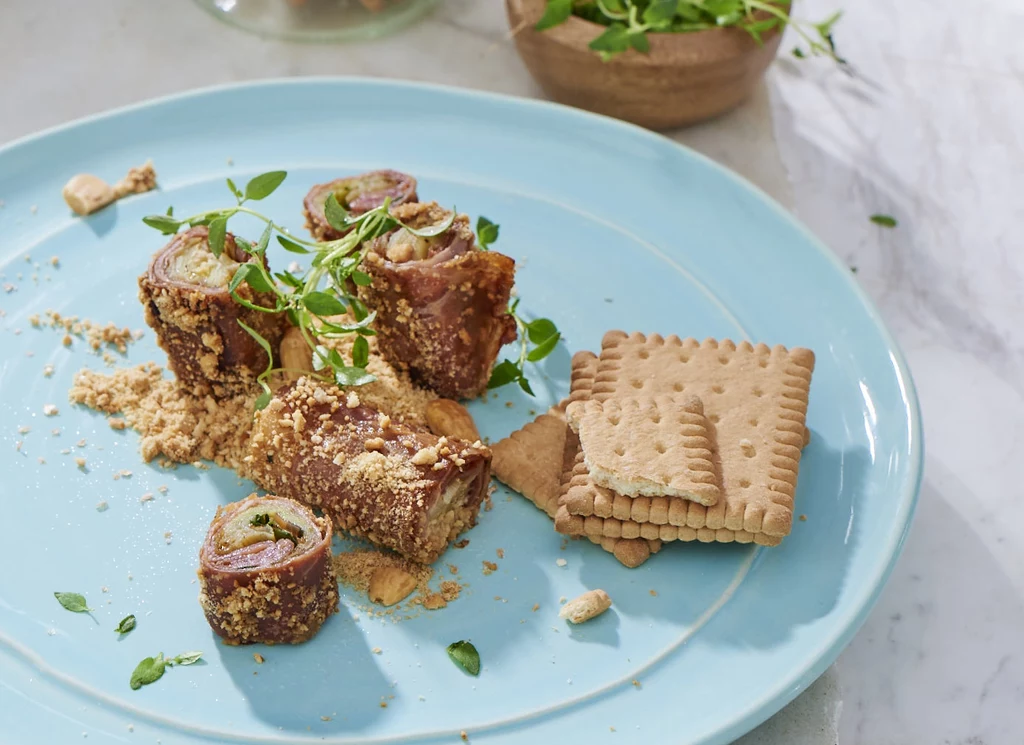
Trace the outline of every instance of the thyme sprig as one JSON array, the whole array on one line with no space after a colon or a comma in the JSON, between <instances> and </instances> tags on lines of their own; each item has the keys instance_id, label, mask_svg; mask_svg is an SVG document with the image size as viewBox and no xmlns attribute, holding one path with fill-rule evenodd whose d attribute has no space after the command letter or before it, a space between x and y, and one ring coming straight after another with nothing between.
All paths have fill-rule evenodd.
<instances>
[{"instance_id":1,"label":"thyme sprig","mask_svg":"<svg viewBox=\"0 0 1024 745\"><path fill-rule=\"evenodd\" d=\"M238 214L247 215L264 223L265 229L256 244L236 237L237 246L260 260L241 263L227 286L234 300L247 308L266 313L286 313L308 344L316 377L341 386L359 386L376 380L366 369L369 353L367 338L376 334L372 327L376 314L368 310L350 287L370 285L371 278L359 269L372 239L401 226L418 237L432 237L447 231L454 219L454 211L441 223L420 229L406 225L391 214L389 199L379 207L358 215L349 214L332 193L325 204L325 214L329 225L345 235L332 241L308 241L292 235L283 226L245 204L267 198L284 180L287 172L275 171L256 176L241 190L228 178L227 185L236 201L236 206L202 212L188 217L175 218L171 209L164 215L146 216L142 222L166 235L174 234L183 227L207 226L210 250L217 258L224 252L229 221ZM287 270L271 275L262 259L274 235L278 243L289 252L312 256L310 268L301 276ZM256 379L264 391L256 400L256 409L265 408L272 396L269 378L283 369L273 367L273 351L268 339L239 319L239 324L268 354L268 366ZM353 344L350 362L317 340L343 337L358 334ZM254 291L273 296L273 305L260 305L239 294L238 290L244 282ZM351 321L339 318L347 314Z\"/></svg>"}]
</instances>

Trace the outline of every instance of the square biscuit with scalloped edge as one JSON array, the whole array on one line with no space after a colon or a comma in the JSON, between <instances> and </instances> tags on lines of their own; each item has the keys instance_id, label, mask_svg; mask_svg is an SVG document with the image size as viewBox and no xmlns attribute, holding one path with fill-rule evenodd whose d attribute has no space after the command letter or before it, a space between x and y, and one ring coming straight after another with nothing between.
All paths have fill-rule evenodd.
<instances>
[{"instance_id":1,"label":"square biscuit with scalloped edge","mask_svg":"<svg viewBox=\"0 0 1024 745\"><path fill-rule=\"evenodd\" d=\"M591 387L591 399L601 402L642 396L693 395L702 400L721 477L722 498L713 506L687 504L685 517L670 514L668 524L688 527L696 531L709 530L782 538L790 532L801 451L805 443L808 397L815 355L807 349L726 341L685 339L613 331L606 334Z\"/></svg>"}]
</instances>

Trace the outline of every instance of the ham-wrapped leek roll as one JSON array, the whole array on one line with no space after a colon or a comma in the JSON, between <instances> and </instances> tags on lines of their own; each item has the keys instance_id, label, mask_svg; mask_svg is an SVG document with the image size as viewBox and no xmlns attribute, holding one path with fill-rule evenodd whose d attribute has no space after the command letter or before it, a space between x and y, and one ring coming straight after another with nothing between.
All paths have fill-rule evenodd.
<instances>
[{"instance_id":1,"label":"ham-wrapped leek roll","mask_svg":"<svg viewBox=\"0 0 1024 745\"><path fill-rule=\"evenodd\" d=\"M338 527L421 563L433 563L459 533L474 525L489 482L491 454L482 444L438 437L426 431L394 422L386 415L359 403L357 392L344 392L306 377L278 391L267 407L257 415L250 443L249 476L264 489L321 508Z\"/></svg>"},{"instance_id":2,"label":"ham-wrapped leek roll","mask_svg":"<svg viewBox=\"0 0 1024 745\"><path fill-rule=\"evenodd\" d=\"M326 241L341 238L343 233L331 227L325 215L325 204L330 194L334 194L340 205L353 215L359 215L381 206L389 196L393 206L417 201L417 181L412 176L392 170L379 170L356 176L339 179L313 187L304 199L304 212L307 221L306 226L316 240Z\"/></svg>"},{"instance_id":3,"label":"ham-wrapped leek roll","mask_svg":"<svg viewBox=\"0 0 1024 745\"><path fill-rule=\"evenodd\" d=\"M500 347L516 339L516 324L507 311L516 265L510 257L478 248L467 216L458 214L448 230L434 237L422 238L401 227L373 240L362 266L372 279L372 285L359 288L359 298L378 315L375 324L380 352L392 365L408 370L415 381L447 398L472 398L484 392ZM401 206L391 211L401 222L417 230L441 224L452 215L435 203L415 203Z\"/></svg>"},{"instance_id":4,"label":"ham-wrapped leek roll","mask_svg":"<svg viewBox=\"0 0 1024 745\"><path fill-rule=\"evenodd\" d=\"M227 286L241 263L260 260L242 251L231 234L226 235L224 251L217 258L209 249L207 227L196 227L179 234L153 256L146 273L139 278L139 297L145 308L145 321L155 331L159 345L168 354L169 364L183 387L197 395L232 396L252 388L256 377L268 367L267 355L255 339L238 324L239 319L258 332L276 349L288 325L284 314L265 313L247 308L234 301ZM274 307L275 299L271 293L258 293L244 283L236 290L240 297L263 307Z\"/></svg>"},{"instance_id":5,"label":"ham-wrapped leek roll","mask_svg":"<svg viewBox=\"0 0 1024 745\"><path fill-rule=\"evenodd\" d=\"M211 628L229 644L267 643L301 643L313 637L327 618L337 610L339 597L331 552L332 528L329 518L317 518L306 506L275 496L259 497L255 495L219 508L200 551L199 600Z\"/></svg>"}]
</instances>

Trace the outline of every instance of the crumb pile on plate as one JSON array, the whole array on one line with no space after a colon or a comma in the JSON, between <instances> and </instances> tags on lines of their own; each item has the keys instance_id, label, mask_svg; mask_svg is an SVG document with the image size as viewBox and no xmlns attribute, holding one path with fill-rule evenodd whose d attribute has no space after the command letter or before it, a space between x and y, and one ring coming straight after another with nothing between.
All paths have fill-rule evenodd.
<instances>
[{"instance_id":1,"label":"crumb pile on plate","mask_svg":"<svg viewBox=\"0 0 1024 745\"><path fill-rule=\"evenodd\" d=\"M801 451L807 440L805 421L814 356L810 350L741 342L685 339L612 331L605 335L599 357L584 351L574 356L569 399L493 447L496 476L553 517L557 532L598 542L627 566L637 566L668 541L735 542L775 546L790 532Z\"/></svg>"}]
</instances>

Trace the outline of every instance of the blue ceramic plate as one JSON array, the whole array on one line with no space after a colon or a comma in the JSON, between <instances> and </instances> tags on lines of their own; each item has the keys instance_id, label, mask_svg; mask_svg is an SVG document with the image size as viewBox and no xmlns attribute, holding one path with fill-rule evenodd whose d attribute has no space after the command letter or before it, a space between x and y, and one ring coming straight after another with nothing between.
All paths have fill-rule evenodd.
<instances>
[{"instance_id":1,"label":"blue ceramic plate","mask_svg":"<svg viewBox=\"0 0 1024 745\"><path fill-rule=\"evenodd\" d=\"M0 575L0 703L5 741L30 744L79 741L140 743L455 742L463 730L475 743L585 742L725 743L755 726L793 698L831 663L864 619L893 565L910 522L921 476L921 426L912 382L900 353L846 267L767 197L712 162L644 130L556 106L434 87L356 80L302 80L213 89L151 102L51 130L0 149L1 308L0 407L4 567ZM364 598L345 592L342 609L313 641L300 647L236 648L219 645L200 612L194 576L198 547L217 506L249 494L251 485L220 469L166 468L141 462L136 433L112 431L102 416L66 402L72 377L81 367L106 368L81 340L64 347L61 332L31 327L29 316L48 310L143 329L135 281L163 239L139 220L172 204L180 215L230 204L225 176L239 183L264 170L288 169L288 180L262 207L299 231L301 198L313 183L384 166L418 176L421 195L501 223L500 249L519 260L518 285L526 312L556 319L568 342L534 371L536 400L510 389L471 407L485 435L498 439L567 393L570 352L596 348L609 328L809 346L818 354L808 421L814 436L802 463L793 533L779 548L763 550L736 545L670 545L640 569L629 571L587 542L563 542L542 512L502 488L463 550L452 549L437 565L456 564L466 590L450 607L397 623L367 616ZM152 157L162 188L83 219L70 215L59 193L70 175L89 171L113 180ZM573 629L557 618L558 600L598 586L610 592L613 611ZM154 685L133 692L128 677L142 657L203 649L204 663L171 670ZM446 658L445 645L468 637L480 651L484 667L478 679L465 675ZM117 366L165 359L148 333ZM55 602L53 591L83 592L94 614L70 614ZM129 612L139 617L137 630L119 640L113 628ZM294 256L271 252L271 262L284 267ZM498 562L499 571L483 576L484 560Z\"/></svg>"}]
</instances>

